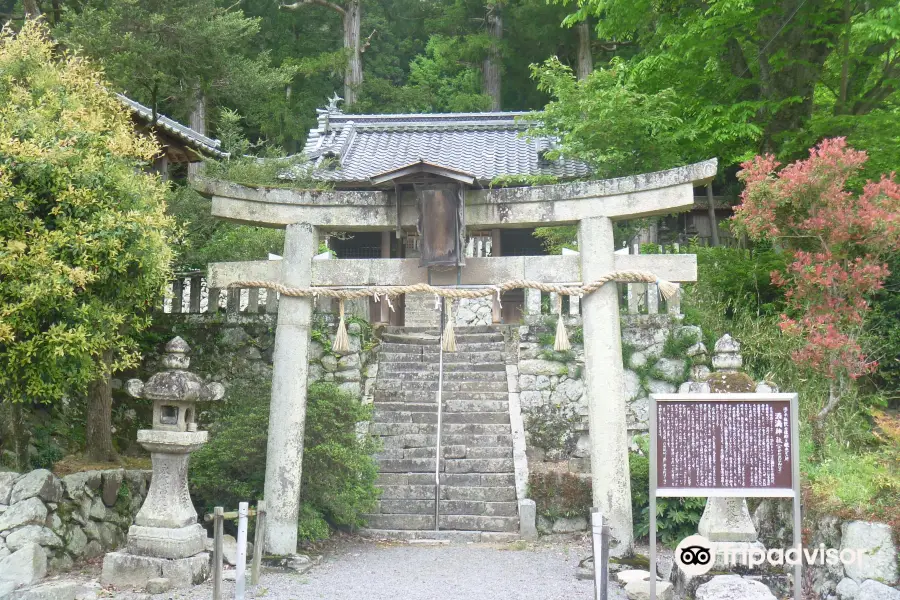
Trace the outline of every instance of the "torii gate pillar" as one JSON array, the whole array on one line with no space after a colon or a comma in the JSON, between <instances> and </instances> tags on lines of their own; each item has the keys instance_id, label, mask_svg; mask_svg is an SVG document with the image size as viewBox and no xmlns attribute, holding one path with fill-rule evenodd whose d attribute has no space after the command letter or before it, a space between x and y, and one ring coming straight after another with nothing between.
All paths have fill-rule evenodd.
<instances>
[{"instance_id":1,"label":"torii gate pillar","mask_svg":"<svg viewBox=\"0 0 900 600\"><path fill-rule=\"evenodd\" d=\"M626 413L624 398L624 377L617 286L611 284L585 296L582 301L582 310L584 334L585 392L587 398L591 451L593 506L600 508L605 520L609 522L616 556L630 553L633 547L633 536ZM595 217L579 221L578 236L583 281L593 281L615 270L613 222L608 217Z\"/></svg>"},{"instance_id":2,"label":"torii gate pillar","mask_svg":"<svg viewBox=\"0 0 900 600\"><path fill-rule=\"evenodd\" d=\"M312 310L312 298L282 296L279 302L273 361L272 391L270 409L264 496L268 507L265 540L266 552L279 555L289 555L297 552L299 510L307 394L308 356ZM281 280L287 286L306 287L311 285L312 259L319 243L316 228L307 223L298 223L286 226L285 249L282 265Z\"/></svg>"}]
</instances>

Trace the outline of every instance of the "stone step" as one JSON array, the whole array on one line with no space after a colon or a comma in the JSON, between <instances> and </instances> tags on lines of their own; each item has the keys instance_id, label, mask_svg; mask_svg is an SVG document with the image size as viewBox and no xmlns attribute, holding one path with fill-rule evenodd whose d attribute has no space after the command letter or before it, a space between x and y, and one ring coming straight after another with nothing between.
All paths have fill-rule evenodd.
<instances>
[{"instance_id":1,"label":"stone step","mask_svg":"<svg viewBox=\"0 0 900 600\"><path fill-rule=\"evenodd\" d=\"M444 400L444 413L457 412L508 412L508 401L504 400ZM376 399L375 403L376 411L400 411L429 412L436 413L437 405L436 400L431 402L383 402Z\"/></svg>"},{"instance_id":2,"label":"stone step","mask_svg":"<svg viewBox=\"0 0 900 600\"><path fill-rule=\"evenodd\" d=\"M395 353L412 353L417 352L426 355L433 354L436 358L439 352L437 347L437 343L423 346L423 345L404 344L384 341L380 346L380 352ZM468 342L457 340L457 352L463 353L492 352L505 352L505 345L503 341L495 342ZM456 353L453 352L444 352L445 358Z\"/></svg>"},{"instance_id":3,"label":"stone step","mask_svg":"<svg viewBox=\"0 0 900 600\"><path fill-rule=\"evenodd\" d=\"M440 515L469 515L505 517L517 517L518 502L490 502L463 500L441 500L439 508ZM433 499L383 499L379 502L378 513L383 514L434 514L434 503Z\"/></svg>"},{"instance_id":4,"label":"stone step","mask_svg":"<svg viewBox=\"0 0 900 600\"><path fill-rule=\"evenodd\" d=\"M514 490L515 482L515 473L444 473L440 475L442 487L471 488L487 488L508 487ZM433 470L429 473L379 473L376 480L376 485L381 486L434 485L434 475Z\"/></svg>"},{"instance_id":5,"label":"stone step","mask_svg":"<svg viewBox=\"0 0 900 600\"><path fill-rule=\"evenodd\" d=\"M441 461L440 471L450 474L487 473L509 473L514 471L513 459L509 458L465 458L461 459L445 458ZM380 473L423 473L434 472L435 464L434 457L428 458L406 458L398 459L392 458L376 459Z\"/></svg>"},{"instance_id":6,"label":"stone step","mask_svg":"<svg viewBox=\"0 0 900 600\"><path fill-rule=\"evenodd\" d=\"M505 369L501 371L497 370L467 370L445 371L443 377L445 382L452 381L466 381L470 382L481 381L501 381L506 383L507 379L507 375ZM386 379L406 381L437 381L439 376L438 371L426 370L407 370L403 371L383 370L379 366L378 380Z\"/></svg>"},{"instance_id":7,"label":"stone step","mask_svg":"<svg viewBox=\"0 0 900 600\"><path fill-rule=\"evenodd\" d=\"M511 447L489 447L473 446L471 447L450 445L443 447L444 457L457 458L461 457L470 459L481 458L512 458L513 453ZM432 447L407 448L386 448L375 454L376 459L430 458L433 462L436 450Z\"/></svg>"},{"instance_id":8,"label":"stone step","mask_svg":"<svg viewBox=\"0 0 900 600\"><path fill-rule=\"evenodd\" d=\"M438 381L420 381L378 377L375 386L376 391L397 392L407 391L434 392L438 391ZM444 392L508 392L508 386L505 376L502 381L464 381L444 380L442 388Z\"/></svg>"},{"instance_id":9,"label":"stone step","mask_svg":"<svg viewBox=\"0 0 900 600\"><path fill-rule=\"evenodd\" d=\"M438 522L439 528L444 529L468 531L518 532L518 517L502 517L466 515L441 515ZM421 514L373 514L364 516L369 528L382 529L425 530L434 528L434 516Z\"/></svg>"},{"instance_id":10,"label":"stone step","mask_svg":"<svg viewBox=\"0 0 900 600\"><path fill-rule=\"evenodd\" d=\"M435 327L426 327L422 326L418 327L404 326L390 326L385 328L385 332L399 335L428 334L437 335L440 331ZM477 326L455 327L455 331L467 333L499 333L498 327L493 325L481 325Z\"/></svg>"},{"instance_id":11,"label":"stone step","mask_svg":"<svg viewBox=\"0 0 900 600\"><path fill-rule=\"evenodd\" d=\"M375 540L404 541L411 544L428 543L437 543L451 545L457 545L478 543L493 544L504 544L514 542L520 539L519 533L499 532L461 531L443 530L439 531L429 530L398 530L361 528L355 531L360 536Z\"/></svg>"},{"instance_id":12,"label":"stone step","mask_svg":"<svg viewBox=\"0 0 900 600\"><path fill-rule=\"evenodd\" d=\"M411 345L436 345L440 343L440 337L436 334L398 334L386 332L382 334L382 341L386 343L391 343ZM457 343L474 343L497 342L502 343L504 339L502 333L471 333L467 332L462 328L455 328L454 333Z\"/></svg>"},{"instance_id":13,"label":"stone step","mask_svg":"<svg viewBox=\"0 0 900 600\"><path fill-rule=\"evenodd\" d=\"M436 405L436 390L425 393L421 391L380 391L376 389L373 396L376 405L380 403L406 402ZM508 401L508 391L473 392L467 391L449 391L444 388L441 399L445 402L468 401L472 402L491 401Z\"/></svg>"},{"instance_id":14,"label":"stone step","mask_svg":"<svg viewBox=\"0 0 900 600\"><path fill-rule=\"evenodd\" d=\"M449 434L444 430L442 437L442 445L464 445L468 448L481 447L512 447L512 434L488 434L484 435L474 434ZM386 435L381 438L384 449L401 448L429 448L433 449L436 443L436 434L400 434L398 435Z\"/></svg>"},{"instance_id":15,"label":"stone step","mask_svg":"<svg viewBox=\"0 0 900 600\"><path fill-rule=\"evenodd\" d=\"M427 364L437 370L439 355L436 350L432 351L411 350L407 351L385 351L383 345L378 355L378 361L381 366L399 362L405 364L413 362L420 364ZM459 350L453 353L444 353L445 365L450 364L503 364L505 360L505 353L501 350L479 351L470 352Z\"/></svg>"},{"instance_id":16,"label":"stone step","mask_svg":"<svg viewBox=\"0 0 900 600\"><path fill-rule=\"evenodd\" d=\"M393 362L379 361L379 372L388 373L431 373L436 377L440 367L437 361L414 361L404 360ZM469 372L499 372L506 373L506 364L494 362L484 362L481 357L467 362L444 362L443 367L445 373L464 371Z\"/></svg>"},{"instance_id":17,"label":"stone step","mask_svg":"<svg viewBox=\"0 0 900 600\"><path fill-rule=\"evenodd\" d=\"M454 423L497 424L509 423L509 412L450 412L442 413L442 422L446 424ZM387 411L376 408L374 415L374 422L379 423L438 423L438 415L436 411L431 412Z\"/></svg>"},{"instance_id":18,"label":"stone step","mask_svg":"<svg viewBox=\"0 0 900 600\"><path fill-rule=\"evenodd\" d=\"M386 436L397 436L411 434L425 434L436 435L436 424L412 423L372 423L370 430L373 435ZM483 424L445 423L442 433L446 435L461 434L484 435L509 435L511 431L509 424ZM451 444L449 440L441 443Z\"/></svg>"},{"instance_id":19,"label":"stone step","mask_svg":"<svg viewBox=\"0 0 900 600\"><path fill-rule=\"evenodd\" d=\"M446 500L475 501L488 502L517 502L515 488L509 486L489 487L447 486L442 481L441 490L441 499ZM430 485L387 485L381 486L382 493L381 500L434 500L434 484Z\"/></svg>"}]
</instances>

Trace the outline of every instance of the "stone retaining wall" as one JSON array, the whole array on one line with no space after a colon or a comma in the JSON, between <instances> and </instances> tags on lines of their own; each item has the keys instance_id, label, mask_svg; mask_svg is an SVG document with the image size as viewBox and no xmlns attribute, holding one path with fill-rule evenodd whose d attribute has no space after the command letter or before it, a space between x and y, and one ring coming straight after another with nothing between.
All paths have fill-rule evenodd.
<instances>
[{"instance_id":1,"label":"stone retaining wall","mask_svg":"<svg viewBox=\"0 0 900 600\"><path fill-rule=\"evenodd\" d=\"M897 561L900 554L900 541L888 524L855 520L844 520L832 515L811 515L807 512L804 516L804 546L812 552L823 544L827 549L851 550L862 553L863 560L849 564L816 564L808 567L806 579L815 598L823 600L900 600L900 566ZM767 499L760 501L753 513L753 523L759 533L760 541L768 548L788 548L792 545L793 526L790 500Z\"/></svg>"},{"instance_id":2,"label":"stone retaining wall","mask_svg":"<svg viewBox=\"0 0 900 600\"><path fill-rule=\"evenodd\" d=\"M518 344L518 383L523 413L527 423L536 419L558 419L572 424L568 442L557 448L539 448L529 443L529 457L533 460L569 460L569 471L587 474L590 469L590 448L587 417L588 411L583 382L584 357L583 344L573 343L570 353L553 352L551 341L556 327L548 322L536 325L524 325L517 328ZM646 433L649 427L649 393L673 393L699 369L709 373L707 352L701 341L702 333L698 327L681 325L681 318L667 315L628 315L622 317L622 337L628 416L629 436ZM566 322L570 338L574 336L580 320L572 318ZM666 343L671 338L677 339L679 343ZM673 348L679 351L673 356L662 356L673 353Z\"/></svg>"},{"instance_id":3,"label":"stone retaining wall","mask_svg":"<svg viewBox=\"0 0 900 600\"><path fill-rule=\"evenodd\" d=\"M77 560L97 557L124 544L127 532L147 493L151 475L150 470L129 470L119 469L76 473L60 478L43 468L24 474L0 472L0 580L12 572L11 562L19 550L27 550L31 544L37 544L44 552L44 561L39 556L32 562L39 571L42 562L44 572L66 570Z\"/></svg>"}]
</instances>

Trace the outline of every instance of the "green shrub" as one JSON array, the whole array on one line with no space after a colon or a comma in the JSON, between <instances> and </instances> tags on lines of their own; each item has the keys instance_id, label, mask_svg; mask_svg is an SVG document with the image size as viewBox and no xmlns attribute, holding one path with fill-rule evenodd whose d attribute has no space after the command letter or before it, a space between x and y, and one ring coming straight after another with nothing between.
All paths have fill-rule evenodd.
<instances>
[{"instance_id":1,"label":"green shrub","mask_svg":"<svg viewBox=\"0 0 900 600\"><path fill-rule=\"evenodd\" d=\"M705 498L657 498L657 538L664 544L674 548L682 539L696 533L698 524L705 506ZM634 532L636 538L645 538L649 532L649 460L647 456L647 438L639 438L639 445L644 446L643 453L632 452L629 456Z\"/></svg>"},{"instance_id":2,"label":"green shrub","mask_svg":"<svg viewBox=\"0 0 900 600\"><path fill-rule=\"evenodd\" d=\"M559 518L585 517L589 514L592 503L591 485L590 480L567 472L550 472L544 473L532 472L529 477L529 497L535 501L537 514L551 520Z\"/></svg>"},{"instance_id":3,"label":"green shrub","mask_svg":"<svg viewBox=\"0 0 900 600\"><path fill-rule=\"evenodd\" d=\"M320 539L327 535L327 526L357 526L363 523L361 515L374 509L378 492L374 486L377 470L372 454L377 450L375 438L357 433L356 423L370 419L371 409L332 384L316 383L309 386L304 446L300 533L302 540ZM229 401L221 408L213 410L209 415L210 442L193 455L190 479L192 493L196 502L206 511L217 505L233 508L241 501L253 501L263 498L270 389L270 383L262 378L237 379L229 390Z\"/></svg>"}]
</instances>

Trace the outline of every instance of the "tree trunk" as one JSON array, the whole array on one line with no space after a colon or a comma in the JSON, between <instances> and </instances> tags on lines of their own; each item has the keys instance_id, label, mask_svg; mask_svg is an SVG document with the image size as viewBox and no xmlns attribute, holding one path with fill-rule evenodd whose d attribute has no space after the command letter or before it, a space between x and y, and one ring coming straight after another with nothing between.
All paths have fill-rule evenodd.
<instances>
[{"instance_id":1,"label":"tree trunk","mask_svg":"<svg viewBox=\"0 0 900 600\"><path fill-rule=\"evenodd\" d=\"M578 80L585 80L593 70L593 61L591 51L591 38L590 27L586 20L579 23L575 28L578 38L577 69L576 74Z\"/></svg>"},{"instance_id":2,"label":"tree trunk","mask_svg":"<svg viewBox=\"0 0 900 600\"><path fill-rule=\"evenodd\" d=\"M501 111L501 62L499 42L502 38L503 31L502 14L500 5L495 3L486 4L486 11L487 31L493 41L483 61L482 73L483 77L483 93L490 97L491 102L490 111Z\"/></svg>"},{"instance_id":3,"label":"tree trunk","mask_svg":"<svg viewBox=\"0 0 900 600\"><path fill-rule=\"evenodd\" d=\"M711 240L710 244L714 247L719 246L720 242L718 233L718 229L715 208L715 202L711 182L706 187L708 203L708 215L710 220Z\"/></svg>"},{"instance_id":4,"label":"tree trunk","mask_svg":"<svg viewBox=\"0 0 900 600\"><path fill-rule=\"evenodd\" d=\"M23 0L23 7L26 20L27 19L37 19L41 17L41 13L39 5L37 0Z\"/></svg>"},{"instance_id":5,"label":"tree trunk","mask_svg":"<svg viewBox=\"0 0 900 600\"><path fill-rule=\"evenodd\" d=\"M838 39L837 28L827 26L829 22L840 22L839 15L829 11L827 3L819 1L806 2L802 0L780 0L772 10L767 10L758 21L757 32L760 39L772 41L759 54L759 75L761 98L770 106L776 107L767 122L763 134L762 151L775 153L786 137L804 128L812 113L814 88L820 77L825 61ZM788 98L797 98L797 101L785 102Z\"/></svg>"},{"instance_id":6,"label":"tree trunk","mask_svg":"<svg viewBox=\"0 0 900 600\"><path fill-rule=\"evenodd\" d=\"M206 98L199 86L195 93L195 99L194 108L191 113L189 122L191 129L203 135L207 133ZM188 164L188 179L191 180L201 173L202 162L192 162Z\"/></svg>"},{"instance_id":7,"label":"tree trunk","mask_svg":"<svg viewBox=\"0 0 900 600\"><path fill-rule=\"evenodd\" d=\"M345 107L351 106L356 102L359 89L363 81L363 73L361 59L361 0L349 0L343 16L344 36L344 47L348 54L348 63L345 70L344 83L344 103Z\"/></svg>"},{"instance_id":8,"label":"tree trunk","mask_svg":"<svg viewBox=\"0 0 900 600\"><path fill-rule=\"evenodd\" d=\"M116 454L112 444L112 391L109 373L103 376L91 383L88 387L86 433L86 453L90 461L109 462L116 459ZM112 361L112 352L106 351L102 359L108 367Z\"/></svg>"},{"instance_id":9,"label":"tree trunk","mask_svg":"<svg viewBox=\"0 0 900 600\"><path fill-rule=\"evenodd\" d=\"M28 449L30 444L31 430L26 418L25 404L6 400L0 403L0 431L3 435L3 440L2 448L11 453L14 462L12 466L16 471L23 472L31 470L30 458Z\"/></svg>"},{"instance_id":10,"label":"tree trunk","mask_svg":"<svg viewBox=\"0 0 900 600\"><path fill-rule=\"evenodd\" d=\"M850 0L844 0L844 13L845 29L843 39L842 50L841 77L840 82L839 95L835 110L836 114L845 114L847 111L847 101L849 74L850 50L851 22L851 13Z\"/></svg>"}]
</instances>

